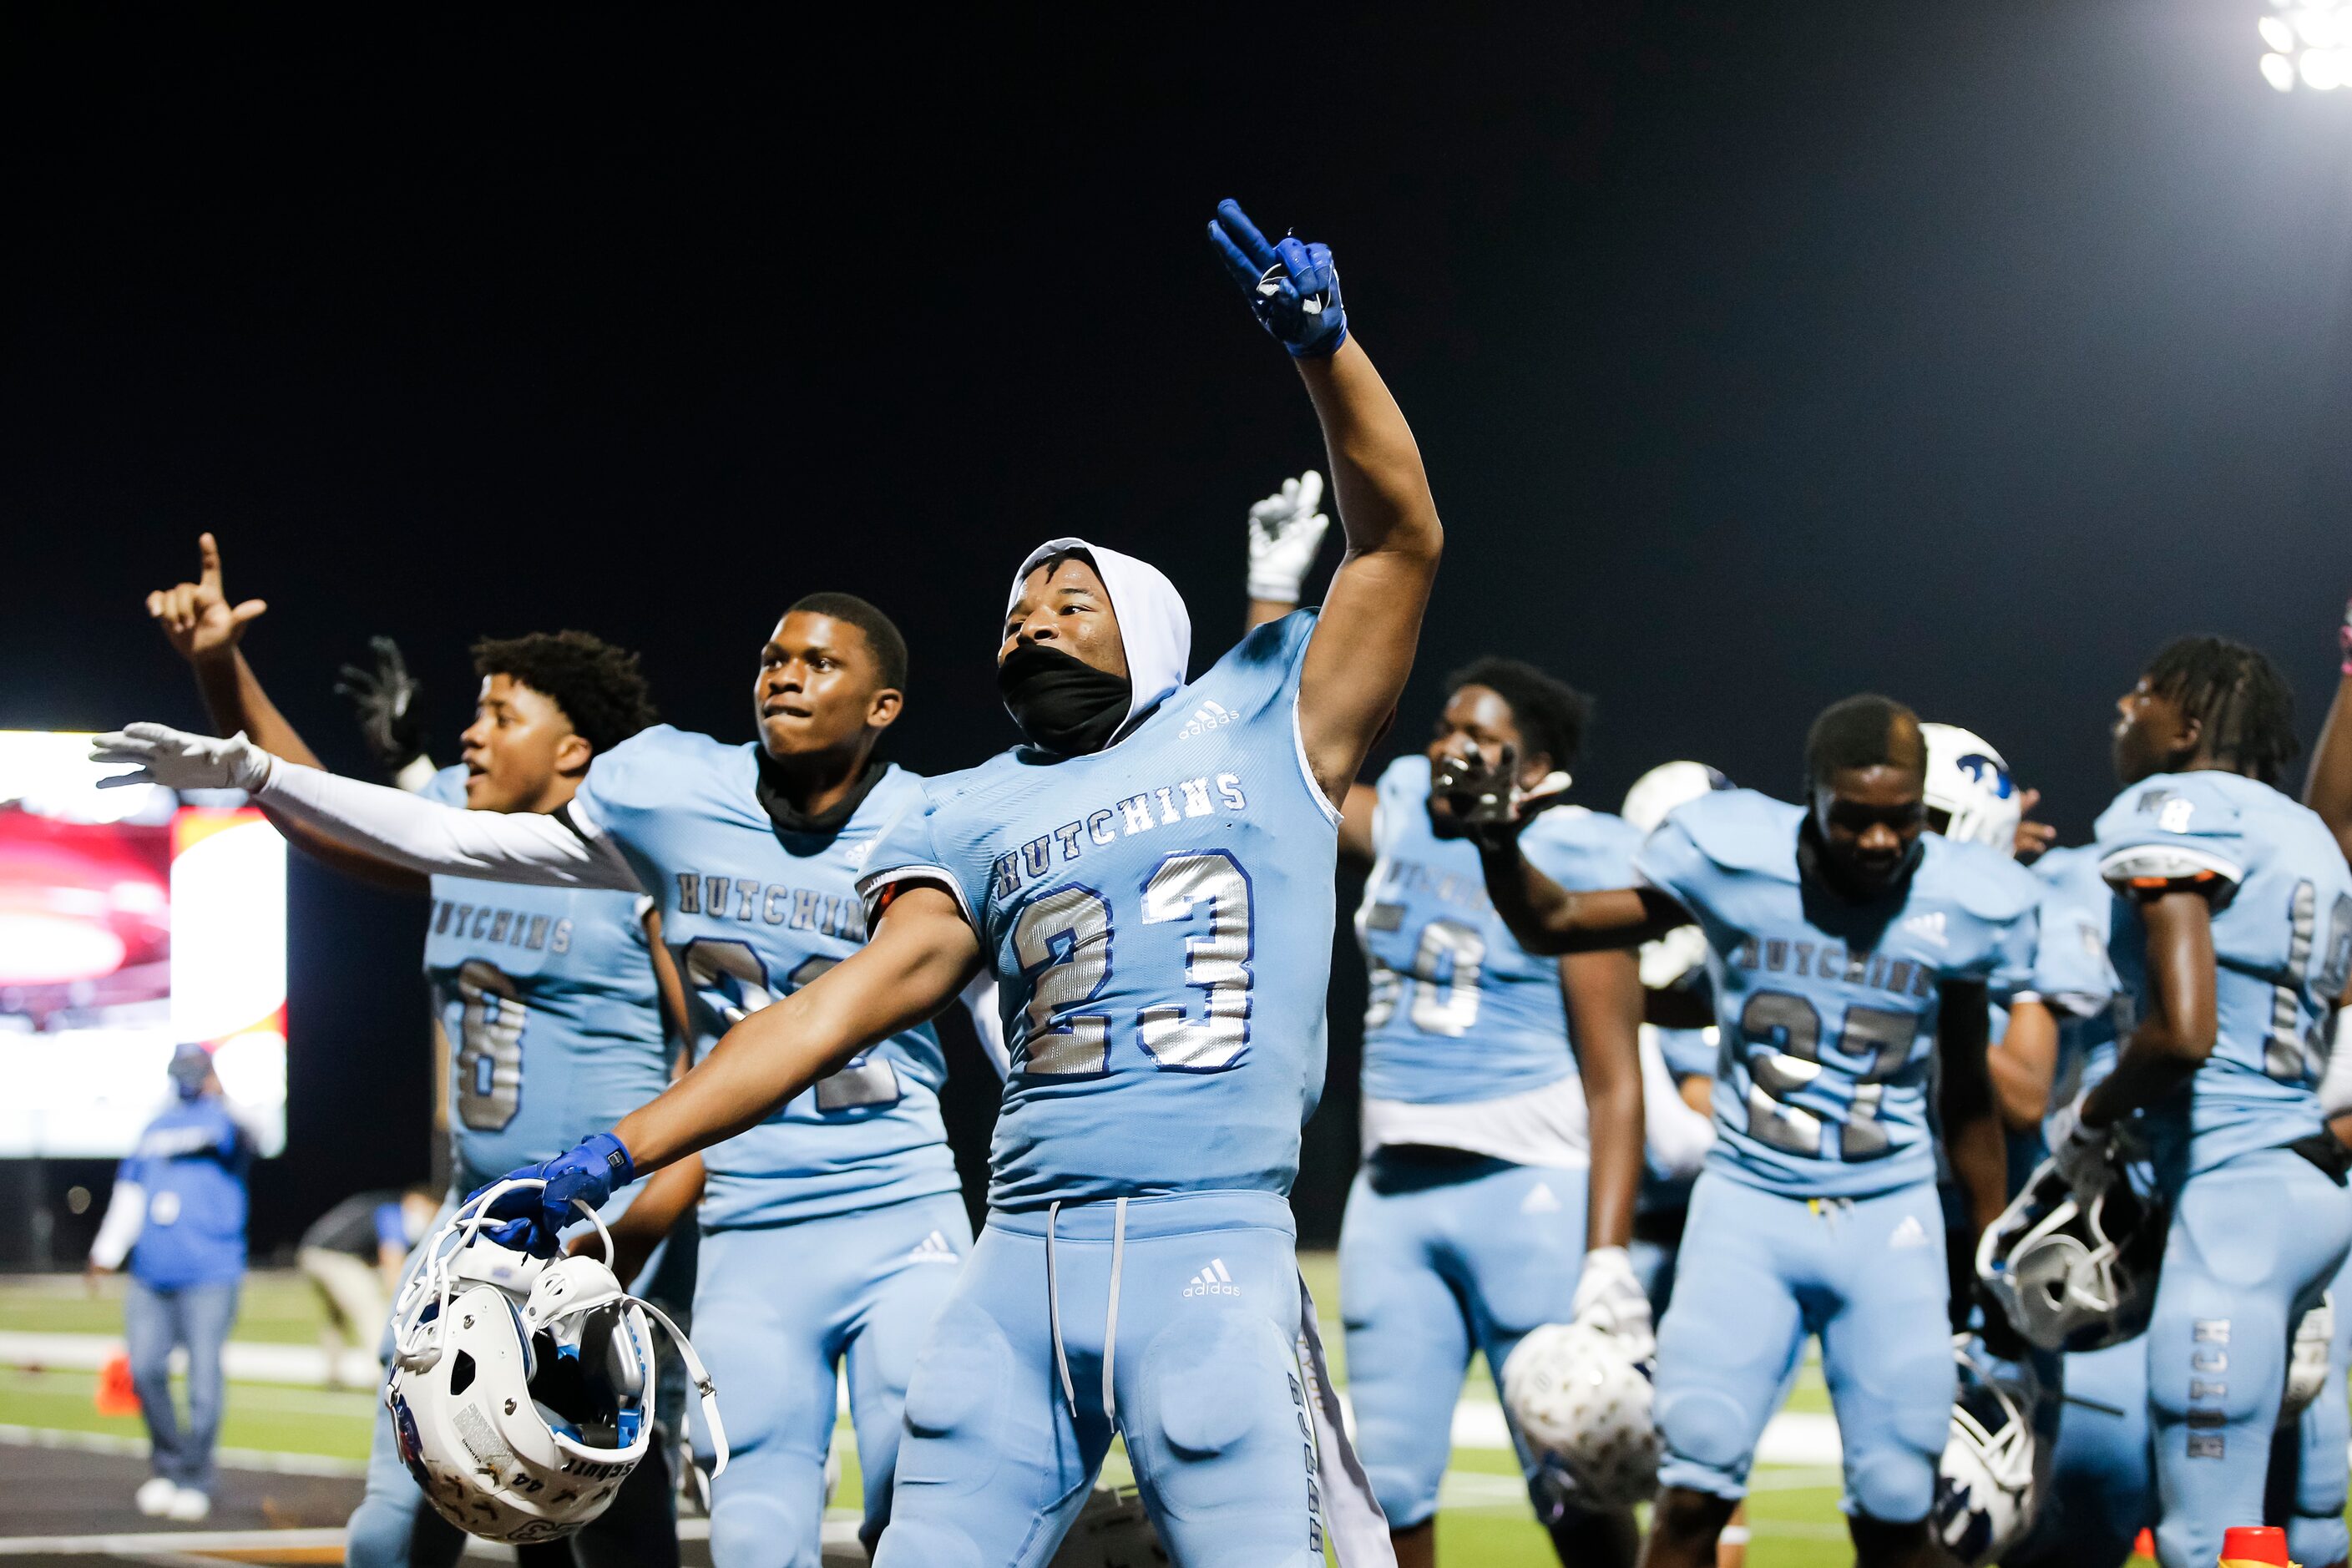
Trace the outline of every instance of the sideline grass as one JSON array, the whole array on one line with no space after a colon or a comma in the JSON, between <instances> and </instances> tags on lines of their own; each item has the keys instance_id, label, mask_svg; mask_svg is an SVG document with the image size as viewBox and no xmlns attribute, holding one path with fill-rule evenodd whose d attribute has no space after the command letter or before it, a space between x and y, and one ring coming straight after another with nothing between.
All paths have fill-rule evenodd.
<instances>
[{"instance_id":1,"label":"sideline grass","mask_svg":"<svg viewBox=\"0 0 2352 1568\"><path fill-rule=\"evenodd\" d=\"M1552 1568L1555 1559L1530 1515L1512 1457L1498 1451L1461 1449L1453 1458L1442 1498L1439 1530L1440 1568ZM365 1456L375 1402L369 1393L233 1383L221 1440L226 1446L359 1459ZM1750 1568L1843 1568L1851 1562L1833 1470L1759 1468L1751 1511ZM0 1331L120 1334L121 1284L113 1279L92 1300L77 1276L0 1278ZM0 1368L0 1424L141 1436L137 1418L100 1418L93 1406L94 1373ZM290 1272L259 1272L248 1278L234 1334L237 1339L278 1343L317 1343L320 1310L308 1283ZM1339 1331L1336 1259L1329 1253L1309 1253L1301 1263L1318 1303L1338 1382L1345 1384L1344 1350ZM1791 1409L1827 1409L1817 1369L1809 1365L1790 1400ZM844 1432L845 1472L836 1504L857 1497L856 1451ZM1474 1364L1464 1397L1491 1403L1493 1387L1482 1364Z\"/></svg>"}]
</instances>

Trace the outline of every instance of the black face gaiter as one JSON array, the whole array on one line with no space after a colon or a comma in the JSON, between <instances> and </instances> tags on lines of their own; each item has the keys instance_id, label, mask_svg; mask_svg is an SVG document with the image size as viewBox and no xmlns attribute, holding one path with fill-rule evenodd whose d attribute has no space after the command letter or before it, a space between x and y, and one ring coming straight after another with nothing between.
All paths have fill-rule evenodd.
<instances>
[{"instance_id":1,"label":"black face gaiter","mask_svg":"<svg viewBox=\"0 0 2352 1568\"><path fill-rule=\"evenodd\" d=\"M786 834L830 836L845 826L887 772L889 763L877 758L870 762L866 769L845 796L827 811L812 815L803 812L789 799L788 784L778 766L763 749L755 749L759 767L754 794L776 827Z\"/></svg>"},{"instance_id":2,"label":"black face gaiter","mask_svg":"<svg viewBox=\"0 0 2352 1568\"><path fill-rule=\"evenodd\" d=\"M999 666L997 684L1007 709L1024 735L1034 745L1066 757L1090 753L1107 745L1129 715L1132 688L1128 677L1108 674L1045 643L1018 644Z\"/></svg>"}]
</instances>

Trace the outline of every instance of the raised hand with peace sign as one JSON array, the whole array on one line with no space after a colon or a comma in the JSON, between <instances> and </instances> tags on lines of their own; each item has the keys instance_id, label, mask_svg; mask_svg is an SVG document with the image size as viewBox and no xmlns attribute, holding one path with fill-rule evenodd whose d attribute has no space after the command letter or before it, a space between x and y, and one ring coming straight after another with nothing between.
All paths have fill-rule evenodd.
<instances>
[{"instance_id":1,"label":"raised hand with peace sign","mask_svg":"<svg viewBox=\"0 0 2352 1568\"><path fill-rule=\"evenodd\" d=\"M200 570L198 580L148 594L145 606L176 652L193 663L231 656L248 625L267 611L266 602L254 598L232 605L225 593L220 552L214 535L209 531L199 535Z\"/></svg>"}]
</instances>

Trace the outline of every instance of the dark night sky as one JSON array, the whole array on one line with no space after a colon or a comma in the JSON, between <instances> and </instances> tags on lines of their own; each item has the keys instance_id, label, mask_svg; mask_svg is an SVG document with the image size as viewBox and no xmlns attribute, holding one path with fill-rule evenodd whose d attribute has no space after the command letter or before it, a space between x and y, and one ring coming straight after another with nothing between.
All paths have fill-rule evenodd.
<instances>
[{"instance_id":1,"label":"dark night sky","mask_svg":"<svg viewBox=\"0 0 2352 1568\"><path fill-rule=\"evenodd\" d=\"M1444 669L1487 649L1537 658L1601 698L1582 797L1608 806L1645 766L1690 754L1776 791L1792 784L1803 725L1825 700L1869 686L1990 736L2076 841L2105 798L2105 706L2171 635L2217 629L2267 647L2295 676L2308 738L2329 690L2331 627L2351 578L2345 292L2352 237L2352 94L2273 94L2256 75L2258 0L1770 7L1697 1L1389 18L1233 10L1182 26L1066 13L826 37L581 8L429 15L16 8L0 26L11 275L0 331L0 532L12 570L0 726L79 728L199 713L139 597L191 572L195 532L221 533L234 592L272 603L247 647L289 712L332 762L364 763L331 681L372 631L398 634L421 668L445 755L466 712L472 637L576 624L644 650L668 718L742 737L754 651L781 605L819 586L873 596L907 627L917 673L895 754L922 770L964 765L1008 740L987 658L1003 575L1038 537L1076 531L1152 557L1191 596L1203 665L1238 617L1245 505L1318 454L1307 401L1212 263L1199 229L1222 195L1336 248L1354 323L1415 424L1450 531L1448 559L1400 733L1418 736ZM297 871L293 1147L258 1187L261 1230L280 1237L343 1190L421 1168L425 1101L416 909ZM1351 1146L1354 973L1340 966L1334 1079L1300 1193L1310 1232L1330 1229Z\"/></svg>"}]
</instances>

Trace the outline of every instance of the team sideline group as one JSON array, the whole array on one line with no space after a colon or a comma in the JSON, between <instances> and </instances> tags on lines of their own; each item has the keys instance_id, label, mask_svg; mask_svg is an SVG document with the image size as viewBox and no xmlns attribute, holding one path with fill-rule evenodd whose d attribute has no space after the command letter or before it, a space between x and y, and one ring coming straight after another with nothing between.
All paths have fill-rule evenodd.
<instances>
[{"instance_id":1,"label":"team sideline group","mask_svg":"<svg viewBox=\"0 0 2352 1568\"><path fill-rule=\"evenodd\" d=\"M2327 1069L2352 951L2352 649L2300 804L2280 787L2296 750L2286 680L2263 653L2212 637L2175 641L2127 684L2112 731L2120 792L2086 846L2055 849L1993 745L1873 694L1833 703L1803 737L1805 799L1785 804L1689 761L1654 768L1613 815L1567 802L1589 703L1532 664L1491 656L1449 676L1428 746L1358 782L1402 695L1441 553L1441 528L1412 434L1349 327L1328 249L1261 233L1226 202L1209 238L1313 400L1347 549L1318 610L1298 605L1328 524L1312 470L1251 509L1246 635L1193 679L1188 607L1158 568L1095 540L1046 540L1012 572L996 677L1023 742L968 771L922 779L879 758L908 690L907 645L883 609L845 592L800 597L758 650L755 740L735 745L658 723L635 656L574 630L483 642L461 765L432 767L396 655L352 682L389 787L330 774L268 698L241 647L262 605L228 598L210 534L198 579L149 595L148 611L193 667L219 738L136 723L99 743L132 782L245 791L295 842L354 877L431 892L425 963L450 1053L451 1203L493 1184L467 1234L536 1258L610 1240L620 1279L690 1277L692 1336L724 1405L727 1464L710 1481L710 1550L719 1568L816 1564L841 1383L857 1442L866 1545L885 1568L1008 1568L1123 1562L1112 1529L1146 1530L1184 1568L1430 1567L1454 1405L1475 1352L1503 1393L1533 1505L1565 1564L1734 1565L1756 1446L1818 1336L1860 1564L2116 1568L2147 1528L2164 1568L2210 1568L2228 1526L2281 1524L2305 1568L2345 1564L2352 1197L2328 1115L2352 1110L2351 1060ZM1367 863L1362 1151L1339 1245L1352 1449L1316 1340L1287 1199L1322 1079L1339 857ZM453 1565L466 1505L511 1509L494 1462L453 1477L419 1461L473 1363L406 1353L380 1417L346 1560L367 1568ZM932 1020L961 999L1003 1077L986 1224L974 1238L939 1112L947 1063ZM675 1564L673 1458L656 1442L576 1534L522 1549L538 1563ZM1141 1510L1095 1488L1113 1436L1124 1441ZM413 1290L403 1351L434 1327Z\"/></svg>"}]
</instances>

